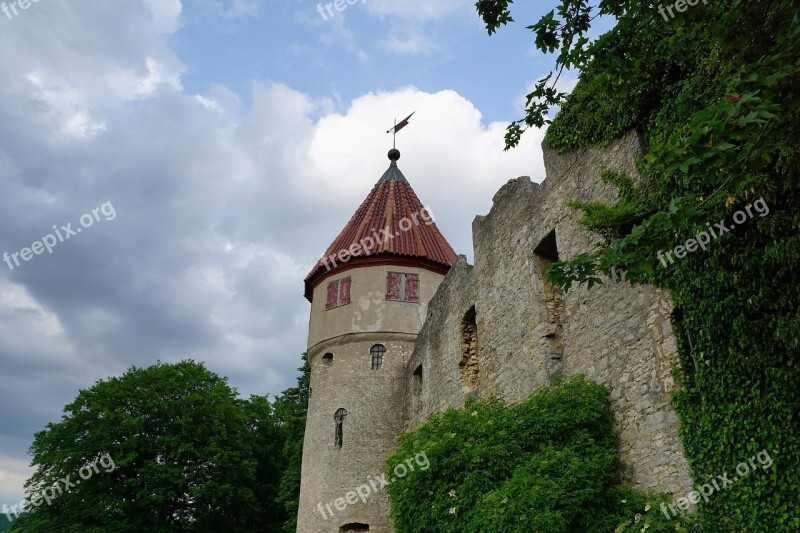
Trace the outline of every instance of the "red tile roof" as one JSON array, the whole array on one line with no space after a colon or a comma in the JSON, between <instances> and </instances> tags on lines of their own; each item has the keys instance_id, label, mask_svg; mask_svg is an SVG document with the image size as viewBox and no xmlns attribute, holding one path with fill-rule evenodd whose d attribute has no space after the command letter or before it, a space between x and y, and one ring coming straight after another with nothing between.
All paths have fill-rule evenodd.
<instances>
[{"instance_id":1,"label":"red tile roof","mask_svg":"<svg viewBox=\"0 0 800 533\"><path fill-rule=\"evenodd\" d=\"M391 165L366 198L337 238L333 242L305 279L305 296L311 302L314 287L330 274L366 263L398 263L421 266L444 273L457 261L457 255L437 227L419 199L397 166L398 151L390 152ZM342 263L338 257L341 252L348 252L355 245L356 255ZM370 249L358 252L362 246Z\"/></svg>"}]
</instances>

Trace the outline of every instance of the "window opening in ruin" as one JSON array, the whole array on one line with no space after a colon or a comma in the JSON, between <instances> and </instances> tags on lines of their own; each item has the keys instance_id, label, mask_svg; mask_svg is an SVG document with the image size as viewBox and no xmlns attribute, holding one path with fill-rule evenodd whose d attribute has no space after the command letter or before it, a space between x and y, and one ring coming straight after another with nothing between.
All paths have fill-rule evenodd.
<instances>
[{"instance_id":1,"label":"window opening in ruin","mask_svg":"<svg viewBox=\"0 0 800 533\"><path fill-rule=\"evenodd\" d=\"M333 353L327 352L329 353L325 353L322 357L322 361L323 365L328 366L332 364L334 357Z\"/></svg>"},{"instance_id":2,"label":"window opening in ruin","mask_svg":"<svg viewBox=\"0 0 800 533\"><path fill-rule=\"evenodd\" d=\"M414 401L414 411L418 413L421 409L421 400L423 376L423 366L419 365L413 373L412 382L412 389Z\"/></svg>"},{"instance_id":3,"label":"window opening in ruin","mask_svg":"<svg viewBox=\"0 0 800 533\"><path fill-rule=\"evenodd\" d=\"M534 251L536 255L537 265L539 276L543 283L546 308L547 309L549 321L554 324L560 324L563 310L563 293L561 287L553 284L548 281L544 270L551 264L559 260L555 229L553 229L541 242Z\"/></svg>"},{"instance_id":4,"label":"window opening in ruin","mask_svg":"<svg viewBox=\"0 0 800 533\"><path fill-rule=\"evenodd\" d=\"M467 393L471 392L477 388L480 384L480 379L478 355L478 337L475 306L472 306L466 313L462 321L461 342L462 357L459 365L460 379L462 387L462 392Z\"/></svg>"},{"instance_id":5,"label":"window opening in ruin","mask_svg":"<svg viewBox=\"0 0 800 533\"><path fill-rule=\"evenodd\" d=\"M547 320L551 326L544 339L548 353L547 360L547 369L548 377L562 372L563 347L562 332L562 316L564 309L563 292L560 286L551 283L547 278L545 271L550 264L559 261L559 257L555 228L541 242L534 250L538 277L541 281Z\"/></svg>"}]
</instances>

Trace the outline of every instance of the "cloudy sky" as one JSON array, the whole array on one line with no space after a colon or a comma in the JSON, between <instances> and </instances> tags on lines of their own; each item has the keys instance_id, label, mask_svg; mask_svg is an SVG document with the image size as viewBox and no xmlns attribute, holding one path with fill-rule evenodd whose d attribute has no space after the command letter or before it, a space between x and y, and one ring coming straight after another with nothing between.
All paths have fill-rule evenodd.
<instances>
[{"instance_id":1,"label":"cloudy sky","mask_svg":"<svg viewBox=\"0 0 800 533\"><path fill-rule=\"evenodd\" d=\"M59 419L64 405L98 379L122 373L129 367L193 357L229 380L243 394L276 394L294 383L307 336L309 304L302 298L303 278L387 167L391 123L416 110L412 124L398 135L401 168L457 252L472 257L470 225L474 215L487 213L494 193L507 180L525 174L542 181L541 132L531 132L516 151L502 152L504 126L522 115L522 99L531 83L549 70L551 59L535 52L526 26L550 8L550 1L516 6L517 23L488 38L471 0L361 0L331 15L310 0L40 0L23 10L16 6L0 14L0 253L8 254L0 265L0 504L20 501L30 469L27 453L34 432Z\"/></svg>"}]
</instances>

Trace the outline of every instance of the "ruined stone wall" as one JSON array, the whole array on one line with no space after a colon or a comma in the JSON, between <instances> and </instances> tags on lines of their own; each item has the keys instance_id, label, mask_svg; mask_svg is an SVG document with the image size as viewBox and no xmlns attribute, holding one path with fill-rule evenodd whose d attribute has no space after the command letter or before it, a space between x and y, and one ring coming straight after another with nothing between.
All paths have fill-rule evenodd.
<instances>
[{"instance_id":1,"label":"ruined stone wall","mask_svg":"<svg viewBox=\"0 0 800 533\"><path fill-rule=\"evenodd\" d=\"M431 413L462 405L464 396L459 365L462 360L462 339L461 328L464 316L475 303L475 287L472 281L473 266L468 265L465 256L459 256L458 261L451 269L428 306L428 316L417 339L414 351L406 368L406 376L410 383L405 389L406 429L416 426ZM480 371L481 352L479 338L478 358Z\"/></svg>"},{"instance_id":2,"label":"ruined stone wall","mask_svg":"<svg viewBox=\"0 0 800 533\"><path fill-rule=\"evenodd\" d=\"M603 286L573 288L566 296L546 282L541 271L551 261L570 258L592 249L598 238L578 223L581 213L563 205L568 199L612 201L617 197L614 187L599 180L602 169L623 170L636 176L635 164L641 153L640 139L633 132L603 148L587 148L560 155L544 146L547 179L540 185L525 177L512 180L496 193L490 213L473 221L474 268L462 258L446 277L428 308L428 315L406 369L405 428L413 428L433 412L460 405L467 394L483 396L498 394L510 401L519 401L547 383L555 373L569 377L581 373L610 389L615 429L619 434L623 479L641 489L682 494L690 489L691 479L678 437L678 421L668 398L673 385L670 370L677 350L669 319L671 305L666 294L651 287L633 287L624 282L609 280ZM477 388L463 384L465 351L464 319L474 305L477 328Z\"/></svg>"}]
</instances>

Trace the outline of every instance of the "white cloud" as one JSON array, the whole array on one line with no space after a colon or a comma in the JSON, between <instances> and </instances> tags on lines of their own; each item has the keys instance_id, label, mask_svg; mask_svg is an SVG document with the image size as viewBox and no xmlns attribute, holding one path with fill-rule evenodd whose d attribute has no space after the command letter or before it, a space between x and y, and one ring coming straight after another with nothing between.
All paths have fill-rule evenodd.
<instances>
[{"instance_id":1,"label":"white cloud","mask_svg":"<svg viewBox=\"0 0 800 533\"><path fill-rule=\"evenodd\" d=\"M109 87L117 94L119 99L124 101L151 96L161 85L165 85L175 90L179 90L182 88L180 80L181 70L169 70L156 59L148 57L145 61L146 73L140 76L134 69L115 69L108 76Z\"/></svg>"},{"instance_id":2,"label":"white cloud","mask_svg":"<svg viewBox=\"0 0 800 533\"><path fill-rule=\"evenodd\" d=\"M74 358L75 352L58 316L38 303L23 285L16 284L6 279L0 278L0 336L3 340L4 352L8 354L24 352L48 358L50 363L56 363L58 359L64 357ZM13 360L5 360L7 364L13 363Z\"/></svg>"},{"instance_id":3,"label":"white cloud","mask_svg":"<svg viewBox=\"0 0 800 533\"><path fill-rule=\"evenodd\" d=\"M298 14L299 19L306 27L311 28L316 32L320 41L328 47L342 47L350 54L357 58L361 63L368 63L370 58L369 53L360 46L358 37L348 23L347 12L338 13L332 18L328 18L324 20L315 12L312 14L306 11L303 11Z\"/></svg>"},{"instance_id":4,"label":"white cloud","mask_svg":"<svg viewBox=\"0 0 800 533\"><path fill-rule=\"evenodd\" d=\"M39 73L30 72L24 78L30 84L29 96L32 100L41 102L47 107L43 111L43 118L48 117L64 135L78 137L90 137L106 129L106 124L101 121L95 121L91 119L89 110L84 108L81 95L69 87L60 87L55 84L46 84Z\"/></svg>"},{"instance_id":5,"label":"white cloud","mask_svg":"<svg viewBox=\"0 0 800 533\"><path fill-rule=\"evenodd\" d=\"M152 15L155 24L154 28L157 32L167 34L176 32L181 27L180 17L182 10L182 5L181 0L143 0L149 9Z\"/></svg>"},{"instance_id":6,"label":"white cloud","mask_svg":"<svg viewBox=\"0 0 800 533\"><path fill-rule=\"evenodd\" d=\"M18 503L22 500L22 496L18 491L13 488L22 487L33 472L33 470L24 459L0 453L0 485L0 497L6 496L1 501L0 507L4 504L10 507Z\"/></svg>"},{"instance_id":7,"label":"white cloud","mask_svg":"<svg viewBox=\"0 0 800 533\"><path fill-rule=\"evenodd\" d=\"M0 33L0 48L4 52L0 67L0 78L5 82L0 88L0 99L19 102L33 99L46 103L57 118L58 128L66 134L86 136L96 134L108 120L106 114L124 102L150 95L163 85L180 89L180 80L184 67L171 50L167 37L179 28L181 4L176 0L143 0L110 4L91 0L51 0L37 5L12 21L7 21ZM52 130L50 121L45 121L44 126Z\"/></svg>"},{"instance_id":8,"label":"white cloud","mask_svg":"<svg viewBox=\"0 0 800 533\"><path fill-rule=\"evenodd\" d=\"M414 32L404 36L392 35L381 41L380 46L384 49L397 55L419 55L432 53L436 47L429 37L420 32Z\"/></svg>"}]
</instances>

